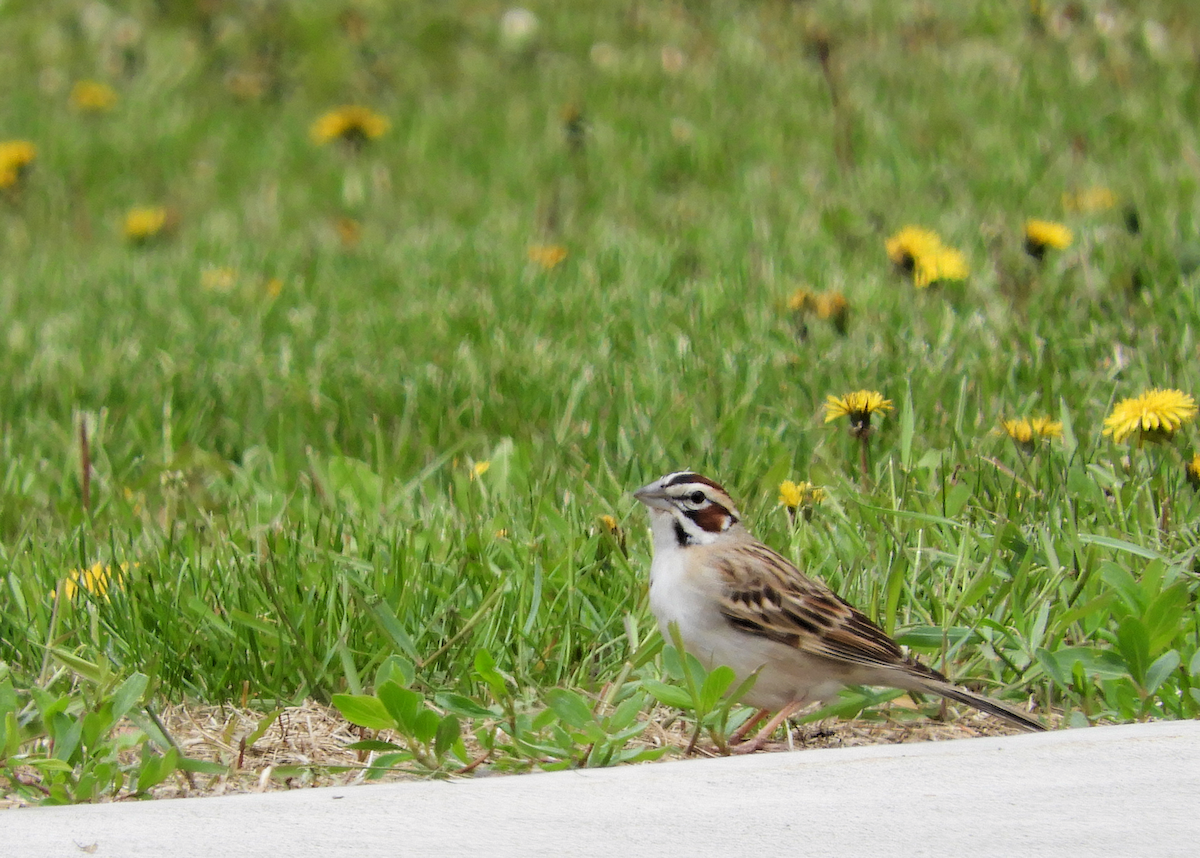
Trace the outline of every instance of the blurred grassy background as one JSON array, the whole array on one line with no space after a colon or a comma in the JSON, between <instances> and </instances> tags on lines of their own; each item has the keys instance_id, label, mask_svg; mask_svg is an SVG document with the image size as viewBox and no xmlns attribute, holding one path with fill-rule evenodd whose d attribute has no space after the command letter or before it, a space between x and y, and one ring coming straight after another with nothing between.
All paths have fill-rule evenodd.
<instances>
[{"instance_id":1,"label":"blurred grassy background","mask_svg":"<svg viewBox=\"0 0 1200 858\"><path fill-rule=\"evenodd\" d=\"M959 677L1096 719L1195 714L1195 496L1183 479L1192 430L1170 449L1117 447L1099 433L1112 402L1156 385L1195 391L1199 66L1200 22L1191 2L1105 3L740 2L535 4L528 33L497 3L9 3L0 6L0 134L37 145L33 168L0 199L0 576L0 654L19 687L49 681L48 645L148 673L164 698L289 700L361 689L388 654L406 654L426 687L474 693L472 654L484 647L529 695L556 683L592 690L610 678L652 626L643 599L650 547L628 491L670 470L690 466L727 483L759 534ZM968 256L970 280L919 291L887 263L883 239L908 223L931 227ZM875 438L870 488L859 485L856 448L841 424L822 424L823 398L863 387L882 391L898 404ZM313 144L310 125L339 104L365 104L389 121L387 133L358 147ZM842 291L851 306L847 334L811 319L803 339L786 301L797 288ZM995 433L1001 418L1033 412L1066 420L1066 438L1029 455ZM1038 266L1021 249L1027 217L1065 220L1076 241ZM781 479L811 479L831 492L811 523L794 523L775 501ZM167 207L174 228L144 244L123 238L124 213L143 204ZM101 563L120 585L54 603L70 572ZM85 78L106 82L118 96L110 110L86 113L71 104L72 85ZM1119 203L1099 212L1065 211L1063 195L1109 187ZM90 512L82 504L81 422L91 446ZM543 245L565 248L566 258L548 269L529 255Z\"/></svg>"}]
</instances>

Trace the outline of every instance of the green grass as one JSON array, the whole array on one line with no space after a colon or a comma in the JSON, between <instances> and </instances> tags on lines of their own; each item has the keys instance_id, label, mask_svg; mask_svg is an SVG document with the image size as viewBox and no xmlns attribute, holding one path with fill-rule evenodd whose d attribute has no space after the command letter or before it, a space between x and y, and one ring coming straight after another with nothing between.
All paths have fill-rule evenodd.
<instances>
[{"instance_id":1,"label":"green grass","mask_svg":"<svg viewBox=\"0 0 1200 858\"><path fill-rule=\"evenodd\" d=\"M1115 446L1100 430L1113 402L1154 385L1196 392L1196 111L1200 103L1193 53L1176 35L1199 23L1190 3L1161 1L1098 19L1095 4L1053 4L1037 26L1023 4L976 2L941 11L920 3L541 4L538 38L519 50L500 43L498 6L467 1L435 6L362 4L366 38L354 41L329 5L301 2L258 14L229 7L212 20L162 4L132 3L110 20L85 4L1 8L2 135L38 145L35 167L0 203L0 587L0 660L33 737L32 686L73 687L51 651L150 677L146 700L286 701L369 691L384 660L398 654L415 664L414 688L490 700L474 659L485 649L528 707L554 686L598 694L653 633L644 595L650 548L631 490L668 471L690 466L726 483L757 532L955 677L1016 700L1030 695L1074 723L1197 714L1196 494L1183 480L1195 426L1166 448ZM969 258L970 281L918 292L888 265L882 241L905 223L932 227ZM873 439L870 488L860 485L854 441L820 414L826 394L878 388L898 404ZM389 118L391 130L356 154L311 143L307 129L322 111L347 101L368 104ZM814 319L800 341L785 300L797 287L843 290L853 308L846 337ZM1002 417L1032 413L1062 417L1067 437L1029 456L993 432ZM1022 255L1020 230L1027 216L1064 219L1076 242L1038 267ZM180 220L171 237L139 247L121 240L123 212L140 204L169 204ZM793 523L775 501L783 478L813 480L831 493L811 523ZM71 571L98 563L125 570L107 598L51 599ZM106 78L121 96L111 113L86 117L68 105L71 81ZM1063 214L1061 194L1093 185L1112 187L1122 204L1106 213ZM567 146L560 116L573 103L587 118L582 152ZM568 259L546 272L526 258L535 243L562 243ZM87 425L92 459L90 512L81 501L80 421ZM226 83L244 71L262 75L264 96L240 101ZM362 222L362 243L345 249L333 226L343 216ZM838 111L816 53L828 37ZM227 288L204 288L206 270L236 271ZM677 74L663 70L664 45L687 57ZM1125 207L1137 210L1141 233L1125 230Z\"/></svg>"}]
</instances>

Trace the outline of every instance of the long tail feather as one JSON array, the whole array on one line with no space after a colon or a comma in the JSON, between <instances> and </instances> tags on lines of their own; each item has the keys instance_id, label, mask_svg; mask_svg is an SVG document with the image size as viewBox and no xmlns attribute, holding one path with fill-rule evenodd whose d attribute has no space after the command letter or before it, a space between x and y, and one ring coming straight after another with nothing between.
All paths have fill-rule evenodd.
<instances>
[{"instance_id":1,"label":"long tail feather","mask_svg":"<svg viewBox=\"0 0 1200 858\"><path fill-rule=\"evenodd\" d=\"M1038 732L1048 729L1031 715L1009 705L975 693L949 683L933 680L928 680L922 683L924 689L955 701L963 703L984 712L1001 718L1027 730Z\"/></svg>"}]
</instances>

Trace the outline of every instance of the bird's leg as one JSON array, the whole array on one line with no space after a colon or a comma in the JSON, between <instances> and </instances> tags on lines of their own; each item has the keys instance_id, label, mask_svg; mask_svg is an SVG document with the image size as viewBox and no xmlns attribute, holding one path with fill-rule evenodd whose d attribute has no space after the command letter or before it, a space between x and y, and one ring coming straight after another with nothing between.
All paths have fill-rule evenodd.
<instances>
[{"instance_id":1,"label":"bird's leg","mask_svg":"<svg viewBox=\"0 0 1200 858\"><path fill-rule=\"evenodd\" d=\"M782 723L804 705L802 702L792 702L783 707L759 732L754 739L743 743L733 749L733 753L740 754L747 754L759 750L767 740Z\"/></svg>"},{"instance_id":2,"label":"bird's leg","mask_svg":"<svg viewBox=\"0 0 1200 858\"><path fill-rule=\"evenodd\" d=\"M741 742L750 731L769 715L771 710L763 708L756 711L754 715L745 722L733 733L728 737L728 745L735 745Z\"/></svg>"}]
</instances>

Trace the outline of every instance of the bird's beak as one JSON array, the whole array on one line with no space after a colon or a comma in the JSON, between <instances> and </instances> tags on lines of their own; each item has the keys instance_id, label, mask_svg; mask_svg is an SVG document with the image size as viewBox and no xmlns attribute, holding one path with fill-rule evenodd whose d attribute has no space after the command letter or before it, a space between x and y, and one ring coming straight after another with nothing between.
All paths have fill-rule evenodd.
<instances>
[{"instance_id":1,"label":"bird's beak","mask_svg":"<svg viewBox=\"0 0 1200 858\"><path fill-rule=\"evenodd\" d=\"M637 490L633 494L634 498L651 508L664 509L668 509L670 506L660 480L647 485Z\"/></svg>"}]
</instances>

